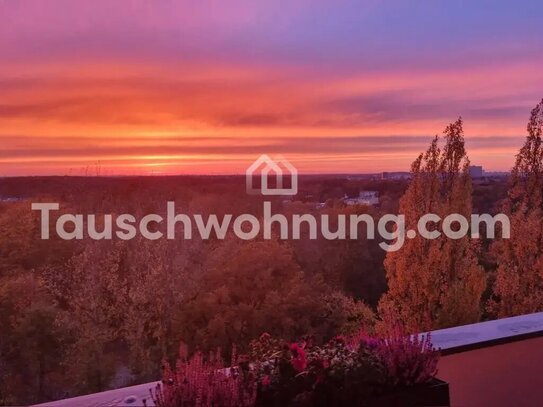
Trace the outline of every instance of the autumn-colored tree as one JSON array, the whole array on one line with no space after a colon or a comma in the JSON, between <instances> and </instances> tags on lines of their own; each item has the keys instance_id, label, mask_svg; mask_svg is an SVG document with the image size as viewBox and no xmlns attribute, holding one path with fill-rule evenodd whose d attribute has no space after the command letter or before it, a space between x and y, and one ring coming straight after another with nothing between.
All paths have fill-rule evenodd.
<instances>
[{"instance_id":1,"label":"autumn-colored tree","mask_svg":"<svg viewBox=\"0 0 543 407\"><path fill-rule=\"evenodd\" d=\"M58 324L68 327L73 334L74 342L67 344L68 353L66 362L71 375L78 385L78 390L101 391L107 388L116 368L120 343L123 331L123 323L128 306L126 297L127 281L121 264L124 248L122 243L89 243L81 253L73 257L64 268L51 269L46 274L50 290L65 305Z\"/></svg>"},{"instance_id":2,"label":"autumn-colored tree","mask_svg":"<svg viewBox=\"0 0 543 407\"><path fill-rule=\"evenodd\" d=\"M527 127L528 134L524 145L516 156L516 162L511 174L509 192L501 211L510 217L510 238L497 240L491 248L498 265L493 290L493 296L489 302L489 311L497 317L504 317L535 312L543 310L543 165L542 161L543 151L542 139L543 115L543 99L532 111Z\"/></svg>"},{"instance_id":3,"label":"autumn-colored tree","mask_svg":"<svg viewBox=\"0 0 543 407\"><path fill-rule=\"evenodd\" d=\"M228 351L234 342L242 348L265 331L288 340L307 334L314 334L322 338L337 333L338 324L355 322L359 324L371 320L371 311L364 304L346 300L337 293L333 295L324 284L306 277L296 261L292 249L286 244L274 240L241 242L233 239L225 241L211 253L206 263L205 275L198 292L180 308L178 323L184 340L192 349L211 350L218 347Z\"/></svg>"},{"instance_id":4,"label":"autumn-colored tree","mask_svg":"<svg viewBox=\"0 0 543 407\"><path fill-rule=\"evenodd\" d=\"M56 262L61 263L69 257L70 245L56 239L40 240L39 220L35 213L31 211L30 202L24 200L13 202L0 202L0 302L0 405L11 405L28 404L64 395L65 385L62 362L65 355L65 342L68 336L66 328L55 323L59 312L56 302L49 292L39 271L44 265Z\"/></svg>"},{"instance_id":5,"label":"autumn-colored tree","mask_svg":"<svg viewBox=\"0 0 543 407\"><path fill-rule=\"evenodd\" d=\"M163 240L153 241L142 239L135 242L123 261L128 270L127 300L129 305L123 321L124 337L129 347L129 365L137 378L150 380L156 377L156 369L161 359L166 356L173 356L178 347L181 336L174 328L174 320L180 307L186 299L186 293L193 291L193 280L197 279L198 269L189 259L191 253L197 258L199 254L188 249L192 242L183 242L183 248L176 247L176 242Z\"/></svg>"},{"instance_id":6,"label":"autumn-colored tree","mask_svg":"<svg viewBox=\"0 0 543 407\"><path fill-rule=\"evenodd\" d=\"M85 243L83 251L75 256L63 267L52 267L45 272L49 288L63 308L58 323L69 328L75 339L67 347L69 351L67 361L73 377L77 377L79 390L96 391L110 387L114 383L127 385L132 380L152 380L158 374L157 367L164 356L173 355L181 337L172 331L172 322L179 307L184 298L184 293L191 284L191 278L184 272L186 256L169 241L152 241L144 239L138 239L129 242L91 241Z\"/></svg>"},{"instance_id":7,"label":"autumn-colored tree","mask_svg":"<svg viewBox=\"0 0 543 407\"><path fill-rule=\"evenodd\" d=\"M31 210L31 203L27 201L0 203L0 247L0 276L11 275L16 275L22 272L40 268L46 264L54 262L62 263L70 256L71 244L55 237L45 241L40 238L40 222L38 213Z\"/></svg>"},{"instance_id":8,"label":"autumn-colored tree","mask_svg":"<svg viewBox=\"0 0 543 407\"><path fill-rule=\"evenodd\" d=\"M384 252L379 246L379 239L367 239L367 229L375 229L361 222L358 228L358 239L340 239L328 240L319 234L315 240L310 240L308 228L301 227L302 238L297 240L291 240L290 244L295 252L296 258L306 275L315 276L319 274L327 285L362 300L372 306L376 306L379 299L385 290L386 286L383 269ZM369 215L377 225L377 210L366 205L346 206L343 202L330 200L326 206L315 213L317 220L316 224L318 229L322 231L323 215L328 218L328 230L332 232L338 232L339 217L344 219L343 227L347 237L350 232L349 217L359 215ZM306 213L314 209L314 205L294 203L286 207L285 213L287 218L297 214Z\"/></svg>"},{"instance_id":9,"label":"autumn-colored tree","mask_svg":"<svg viewBox=\"0 0 543 407\"><path fill-rule=\"evenodd\" d=\"M427 330L475 322L479 320L481 312L481 296L485 288L485 277L477 259L477 243L465 236L458 239L451 239L442 233L437 239L428 239L418 236L412 239L407 238L401 250L387 253L385 262L388 284L388 290L379 303L380 314L385 323L402 323L410 331ZM405 214L406 230L417 230L417 222L423 215L433 213L442 218L437 224L427 223L428 230L442 230L442 220L450 214L461 214L469 220L471 215L471 181L468 171L469 162L464 147L462 120L458 120L446 127L444 132L445 144L442 150L438 147L438 136L435 137L427 151L416 159L412 165L412 180L400 203L400 213Z\"/></svg>"},{"instance_id":10,"label":"autumn-colored tree","mask_svg":"<svg viewBox=\"0 0 543 407\"><path fill-rule=\"evenodd\" d=\"M55 323L57 312L52 299L48 294L41 279L27 272L10 277L0 278L0 405L9 405L30 404L45 399L59 398L63 393L63 386L67 383L62 380L62 364L64 353L62 344L66 339L67 331Z\"/></svg>"}]
</instances>

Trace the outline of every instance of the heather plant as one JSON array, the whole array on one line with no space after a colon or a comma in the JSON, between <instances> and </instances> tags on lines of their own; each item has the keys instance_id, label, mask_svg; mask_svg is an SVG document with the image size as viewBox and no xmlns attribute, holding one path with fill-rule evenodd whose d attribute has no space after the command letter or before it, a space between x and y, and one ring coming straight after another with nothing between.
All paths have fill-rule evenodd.
<instances>
[{"instance_id":1,"label":"heather plant","mask_svg":"<svg viewBox=\"0 0 543 407\"><path fill-rule=\"evenodd\" d=\"M431 334L411 335L407 335L399 330L394 330L384 338L373 342L372 346L384 369L385 379L386 385L390 387L397 387L410 386L427 383L437 374L437 365L439 358L439 352L433 348L431 341Z\"/></svg>"},{"instance_id":2,"label":"heather plant","mask_svg":"<svg viewBox=\"0 0 543 407\"><path fill-rule=\"evenodd\" d=\"M201 352L197 352L189 359L186 345L182 344L180 348L180 355L174 370L168 363L164 362L162 384L158 384L155 389L151 391L151 397L156 406L161 407L247 407L254 406L256 398L256 385L248 364L247 357L237 357L235 347L232 351L232 363L226 368L219 351L212 353L206 358Z\"/></svg>"}]
</instances>

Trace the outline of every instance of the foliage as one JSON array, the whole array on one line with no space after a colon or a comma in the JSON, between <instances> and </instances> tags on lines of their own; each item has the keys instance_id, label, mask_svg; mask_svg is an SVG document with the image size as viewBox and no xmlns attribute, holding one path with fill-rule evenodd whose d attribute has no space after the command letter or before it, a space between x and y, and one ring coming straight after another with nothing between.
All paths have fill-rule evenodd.
<instances>
[{"instance_id":1,"label":"foliage","mask_svg":"<svg viewBox=\"0 0 543 407\"><path fill-rule=\"evenodd\" d=\"M386 391L394 391L398 388L425 384L435 376L439 353L433 349L429 336L416 337L403 334L397 329L393 336L375 337L364 335L355 335L354 339L339 336L318 347L309 337L299 342L289 343L280 341L267 334L261 335L259 339L251 342L249 355L258 380L257 406L285 406L292 405L325 406L329 405L342 406L350 406Z\"/></svg>"},{"instance_id":2,"label":"foliage","mask_svg":"<svg viewBox=\"0 0 543 407\"><path fill-rule=\"evenodd\" d=\"M211 253L206 262L205 268L207 272L194 296L181 305L176 323L184 341L192 347L208 350L217 348L228 349L235 343L244 351L251 340L265 330L276 336L293 339L308 333L314 334L320 339L330 338L335 332L352 329L353 324L373 324L373 313L365 304L347 298L343 293L331 290L317 279L307 278L296 261L293 250L287 245L276 240L243 242L226 241Z\"/></svg>"},{"instance_id":3,"label":"foliage","mask_svg":"<svg viewBox=\"0 0 543 407\"><path fill-rule=\"evenodd\" d=\"M419 235L412 239L407 239L399 251L386 253L385 265L388 282L388 291L379 302L379 311L386 324L403 323L410 333L476 322L481 318L481 299L486 283L483 270L478 263L478 244L467 236L457 239L448 238L442 233L440 237L428 240ZM413 177L407 190L400 202L400 213L405 215L405 230L416 230L419 219L426 214L436 214L442 219L451 214L460 214L469 220L471 216L471 181L468 171L469 162L465 153L462 119L458 120L445 128L445 145L442 151L438 146L438 136L434 139L426 153L419 156L412 166ZM430 222L430 230L441 230L442 221L433 229Z\"/></svg>"},{"instance_id":4,"label":"foliage","mask_svg":"<svg viewBox=\"0 0 543 407\"><path fill-rule=\"evenodd\" d=\"M391 387L411 386L426 383L437 374L437 365L439 357L439 353L434 350L431 341L431 334L423 334L407 335L398 329L390 330L386 337L380 339L373 344L376 353L383 366L387 385Z\"/></svg>"},{"instance_id":5,"label":"foliage","mask_svg":"<svg viewBox=\"0 0 543 407\"><path fill-rule=\"evenodd\" d=\"M532 111L527 127L528 134L524 145L517 155L515 165L512 171L508 196L503 205L502 210L510 219L510 238L497 240L492 247L498 267L493 288L493 296L488 305L489 311L498 318L536 312L543 310L543 168L543 147L542 143L543 129L543 99Z\"/></svg>"},{"instance_id":6,"label":"foliage","mask_svg":"<svg viewBox=\"0 0 543 407\"><path fill-rule=\"evenodd\" d=\"M175 369L171 369L168 363L164 362L162 384L158 384L150 396L157 407L247 407L255 405L256 395L256 382L249 368L246 358L236 358L235 348L232 352L233 357L229 368L225 366L218 350L216 353L211 352L207 359L200 351L188 359L187 346L183 344L180 347L180 356L176 364Z\"/></svg>"},{"instance_id":7,"label":"foliage","mask_svg":"<svg viewBox=\"0 0 543 407\"><path fill-rule=\"evenodd\" d=\"M28 272L11 278L0 279L0 405L18 405L22 399L26 405L46 397L60 397L63 384L62 376L58 373L62 368L62 363L65 353L61 345L69 340L66 329L55 323L56 311L51 297L44 287L43 282Z\"/></svg>"},{"instance_id":8,"label":"foliage","mask_svg":"<svg viewBox=\"0 0 543 407\"><path fill-rule=\"evenodd\" d=\"M375 323L375 312L362 301L358 301L346 295L339 291L333 291L323 296L321 304L323 320L327 321L323 328L327 331L319 337L327 339L331 337L333 333L344 335L350 335L359 330L361 326L370 331L373 330Z\"/></svg>"},{"instance_id":9,"label":"foliage","mask_svg":"<svg viewBox=\"0 0 543 407\"><path fill-rule=\"evenodd\" d=\"M5 290L0 290L0 318L4 332L0 340L0 403L25 404L73 396L156 379L157 367L163 356L172 356L180 339L207 351L219 346L228 350L235 341L244 349L255 333L265 329L291 339L309 331L319 338L329 338L335 331L348 333L359 324L373 325L373 311L361 301L354 300L316 276L309 276L300 266L295 252L288 244L276 242L191 241L86 241L56 242L39 240L39 221L24 203L0 204L1 226L10 231L5 242L0 237L0 280ZM79 201L81 211L110 211L106 205L120 202L110 190L94 203ZM39 292L28 302L24 287L40 286ZM156 210L151 200L146 208L131 208L137 213ZM22 272L25 276L24 282L18 283ZM20 225L15 221L20 218L24 221ZM13 284L22 289L13 290Z\"/></svg>"},{"instance_id":10,"label":"foliage","mask_svg":"<svg viewBox=\"0 0 543 407\"><path fill-rule=\"evenodd\" d=\"M288 241L295 253L297 260L307 276L319 276L330 287L353 296L354 298L361 299L370 306L375 307L380 297L386 289L383 264L385 253L379 246L381 240L379 236L374 239L367 239L367 227L363 221L358 227L358 239L329 240L319 235L314 241L308 238L308 230L302 228L302 238L298 240ZM363 205L347 206L341 201L333 201L316 213L318 229L322 226L321 214L329 217L329 231L338 231L338 217L346 217L365 214L370 215L377 225L379 213L378 209ZM302 213L309 213L315 209L313 205L298 205L294 202L285 208L287 216ZM380 213L393 213L382 211ZM319 253L318 257L314 253Z\"/></svg>"}]
</instances>

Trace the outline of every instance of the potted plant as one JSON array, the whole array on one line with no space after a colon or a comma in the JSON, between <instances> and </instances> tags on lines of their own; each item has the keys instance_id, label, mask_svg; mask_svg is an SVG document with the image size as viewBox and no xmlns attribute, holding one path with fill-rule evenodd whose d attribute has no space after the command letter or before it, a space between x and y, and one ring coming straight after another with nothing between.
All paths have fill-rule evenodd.
<instances>
[{"instance_id":1,"label":"potted plant","mask_svg":"<svg viewBox=\"0 0 543 407\"><path fill-rule=\"evenodd\" d=\"M396 331L381 337L372 337L360 334L353 337L336 337L324 344L317 345L309 338L296 342L288 343L264 334L250 344L249 354L238 357L234 349L232 362L227 368L216 354L206 359L199 352L188 360L185 349L174 370L166 366L162 383L152 394L155 404L160 407L289 407L349 406L370 407L450 406L448 384L436 378L439 353L432 347L430 335L406 335Z\"/></svg>"},{"instance_id":2,"label":"potted plant","mask_svg":"<svg viewBox=\"0 0 543 407\"><path fill-rule=\"evenodd\" d=\"M279 349L278 343L267 335L252 343L251 357L255 364L255 369L258 381L257 406L270 407L290 405L295 406L420 406L449 406L448 384L435 378L439 353L432 347L430 335L406 335L397 330L388 334L383 338L374 338L364 335L349 338L337 337L322 346L315 346L308 340L286 345Z\"/></svg>"}]
</instances>

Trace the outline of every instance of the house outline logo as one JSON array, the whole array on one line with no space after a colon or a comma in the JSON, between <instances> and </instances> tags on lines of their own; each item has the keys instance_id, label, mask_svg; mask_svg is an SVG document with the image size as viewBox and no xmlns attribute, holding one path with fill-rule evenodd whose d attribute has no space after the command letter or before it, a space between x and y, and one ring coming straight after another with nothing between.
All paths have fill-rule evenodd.
<instances>
[{"instance_id":1,"label":"house outline logo","mask_svg":"<svg viewBox=\"0 0 543 407\"><path fill-rule=\"evenodd\" d=\"M246 192L251 195L260 194L268 196L275 195L296 195L298 190L298 173L296 168L287 160L281 156L275 157L275 159L270 158L267 154L262 154L259 158L248 167L246 171ZM261 184L260 189L254 187L253 182L253 175L261 168L260 174ZM271 172L275 175L276 183L276 188L269 188L268 180ZM284 176L290 176L291 181L290 188L283 188Z\"/></svg>"}]
</instances>

